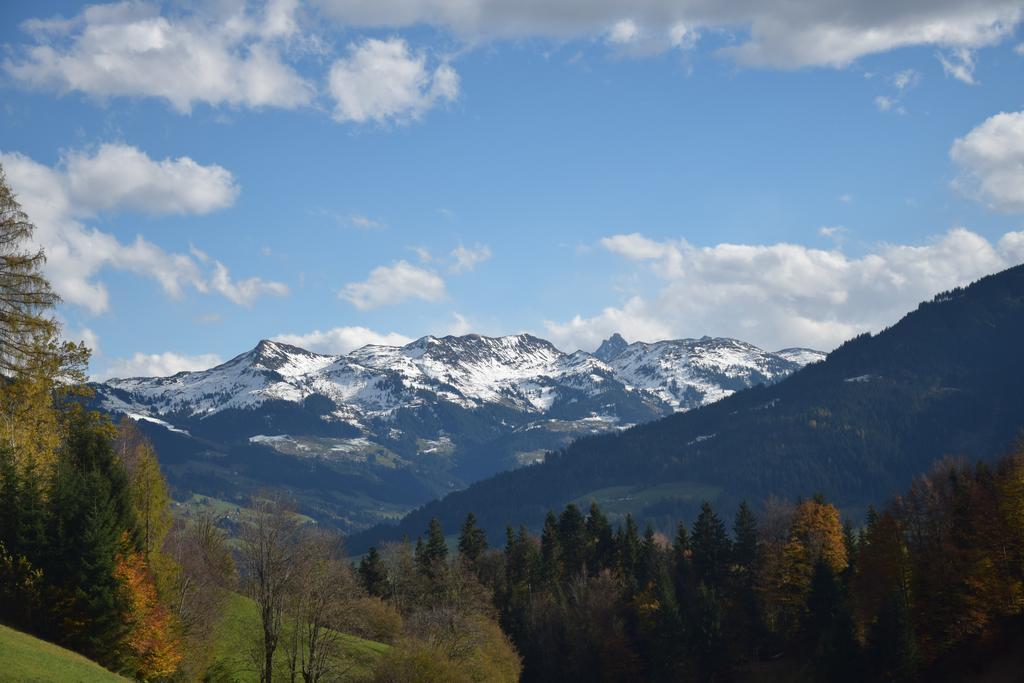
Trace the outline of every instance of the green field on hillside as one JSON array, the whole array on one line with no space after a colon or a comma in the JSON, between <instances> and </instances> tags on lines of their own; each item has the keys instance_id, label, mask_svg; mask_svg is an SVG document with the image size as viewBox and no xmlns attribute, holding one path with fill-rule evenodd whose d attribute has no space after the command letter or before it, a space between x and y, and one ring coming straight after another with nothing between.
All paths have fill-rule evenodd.
<instances>
[{"instance_id":1,"label":"green field on hillside","mask_svg":"<svg viewBox=\"0 0 1024 683\"><path fill-rule=\"evenodd\" d=\"M234 681L242 682L258 680L257 668L252 653L258 642L259 618L256 603L240 594L232 594L227 603L225 614L215 634L214 668L217 673L216 680L221 682ZM346 634L341 634L341 656L334 667L337 673L333 680L359 681L367 677L378 657L389 649L388 645ZM279 675L283 681L288 679L287 654L282 646L275 656L275 680ZM288 637L287 631L281 641L286 641Z\"/></svg>"},{"instance_id":2,"label":"green field on hillside","mask_svg":"<svg viewBox=\"0 0 1024 683\"><path fill-rule=\"evenodd\" d=\"M0 625L0 679L7 681L37 681L41 682L58 681L73 681L77 683L110 683L128 680L109 671L92 661L78 654L21 632Z\"/></svg>"}]
</instances>

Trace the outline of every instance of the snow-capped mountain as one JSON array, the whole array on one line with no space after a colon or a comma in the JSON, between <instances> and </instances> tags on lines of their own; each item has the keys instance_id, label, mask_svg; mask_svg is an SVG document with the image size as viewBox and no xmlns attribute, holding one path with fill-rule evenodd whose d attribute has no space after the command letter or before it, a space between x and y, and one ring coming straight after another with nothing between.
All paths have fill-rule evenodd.
<instances>
[{"instance_id":1,"label":"snow-capped mountain","mask_svg":"<svg viewBox=\"0 0 1024 683\"><path fill-rule=\"evenodd\" d=\"M548 341L526 334L493 338L476 335L422 338L402 347L369 345L342 356L322 355L276 341L263 340L252 350L209 370L179 373L170 377L112 379L98 386L104 409L159 418L203 418L230 409L249 410L270 401L301 403L312 396L327 398L336 408L322 417L361 426L361 418L386 418L396 411L444 401L469 410L493 404L528 414L545 415L560 399L579 400L579 394L591 397L614 391L623 393L662 412L687 410L756 384L773 382L826 354L808 349L787 349L773 354L733 338L705 338L629 344L617 333L593 352L563 353Z\"/></svg>"},{"instance_id":2,"label":"snow-capped mountain","mask_svg":"<svg viewBox=\"0 0 1024 683\"><path fill-rule=\"evenodd\" d=\"M746 387L776 381L824 355L804 348L771 353L735 339L710 338L628 343L616 333L593 352L563 353L548 341L526 334L493 338L475 335L422 338L404 346L366 346L343 356L324 355L265 339L254 348L214 368L167 377L112 379L96 386L98 405L107 412L128 414L155 435L168 430L174 435L161 449L193 466L202 460L202 480L207 487L210 468L224 468L226 460L209 455L258 448L340 469L378 485L382 479L407 471L427 490L399 501L403 507L496 471L535 461L577 437L621 428L714 401ZM235 481L238 468L223 471L218 480ZM357 481L354 494L365 495ZM366 521L347 520L354 527Z\"/></svg>"}]
</instances>

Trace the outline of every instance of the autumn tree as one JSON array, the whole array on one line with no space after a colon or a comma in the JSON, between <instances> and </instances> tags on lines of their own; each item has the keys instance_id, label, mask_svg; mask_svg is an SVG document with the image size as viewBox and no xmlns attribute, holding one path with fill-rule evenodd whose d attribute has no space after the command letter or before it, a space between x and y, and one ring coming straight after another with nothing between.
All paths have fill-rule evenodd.
<instances>
[{"instance_id":1,"label":"autumn tree","mask_svg":"<svg viewBox=\"0 0 1024 683\"><path fill-rule=\"evenodd\" d=\"M59 325L51 312L59 299L42 271L46 255L33 242L35 227L22 210L0 166L0 374L4 379L0 384L0 442L11 448L19 467L34 461L41 476L45 476L55 459L61 433L54 397L82 386L89 351L82 345L61 341Z\"/></svg>"}]
</instances>

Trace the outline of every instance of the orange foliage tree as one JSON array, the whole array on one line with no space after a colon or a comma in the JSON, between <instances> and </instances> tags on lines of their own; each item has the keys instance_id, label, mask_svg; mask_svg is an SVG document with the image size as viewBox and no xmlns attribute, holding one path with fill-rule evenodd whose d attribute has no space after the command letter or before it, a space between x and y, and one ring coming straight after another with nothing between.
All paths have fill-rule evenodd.
<instances>
[{"instance_id":1,"label":"orange foliage tree","mask_svg":"<svg viewBox=\"0 0 1024 683\"><path fill-rule=\"evenodd\" d=\"M119 555L115 573L128 597L129 610L125 618L131 628L124 644L129 652L129 658L140 677L144 679L165 678L175 673L182 658L182 652L177 623L173 615L158 599L155 581L146 563L143 552L131 551Z\"/></svg>"}]
</instances>

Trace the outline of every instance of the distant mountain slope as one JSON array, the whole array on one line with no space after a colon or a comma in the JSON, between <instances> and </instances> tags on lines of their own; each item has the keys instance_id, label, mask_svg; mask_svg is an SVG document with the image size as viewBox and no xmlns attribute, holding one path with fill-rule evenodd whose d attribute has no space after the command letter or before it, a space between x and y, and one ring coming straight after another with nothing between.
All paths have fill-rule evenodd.
<instances>
[{"instance_id":1,"label":"distant mountain slope","mask_svg":"<svg viewBox=\"0 0 1024 683\"><path fill-rule=\"evenodd\" d=\"M657 523L690 516L703 498L718 500L727 510L744 498L757 502L769 496L807 496L819 491L855 512L904 488L910 479L946 453L984 459L1002 452L1024 427L1024 265L982 279L967 288L940 294L877 336L862 335L777 384L744 390L717 402L618 433L581 439L547 456L542 464L500 474L417 510L395 527L379 527L349 539L355 553L371 542L419 534L433 515L452 531L471 510L496 540L506 524L538 525L545 511L570 501L594 498L621 512L631 511ZM613 364L628 351L613 343L608 362ZM803 350L781 352L797 358Z\"/></svg>"},{"instance_id":2,"label":"distant mountain slope","mask_svg":"<svg viewBox=\"0 0 1024 683\"><path fill-rule=\"evenodd\" d=\"M765 351L735 339L709 338L629 344L616 334L595 353L564 353L543 339L525 334L495 338L476 335L422 338L404 346L366 346L343 356L324 355L265 339L253 349L209 370L180 373L171 377L114 379L96 385L98 406L112 413L123 413L139 421L158 444L168 474L179 495L191 492L232 500L262 485L283 485L295 488L311 512L352 530L401 514L414 506L496 472L537 461L546 450L561 448L577 437L620 429L705 404L744 388L778 380L824 354L809 351L790 357Z\"/></svg>"}]
</instances>

